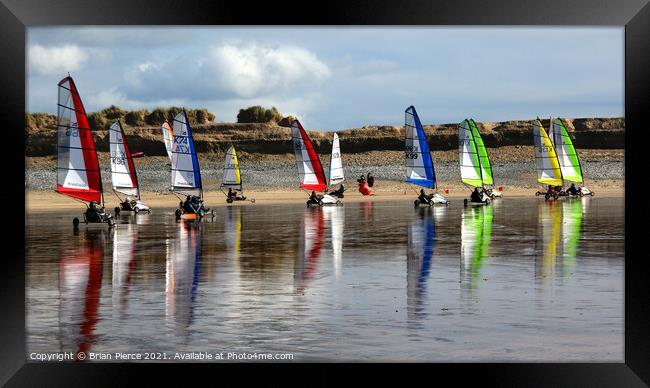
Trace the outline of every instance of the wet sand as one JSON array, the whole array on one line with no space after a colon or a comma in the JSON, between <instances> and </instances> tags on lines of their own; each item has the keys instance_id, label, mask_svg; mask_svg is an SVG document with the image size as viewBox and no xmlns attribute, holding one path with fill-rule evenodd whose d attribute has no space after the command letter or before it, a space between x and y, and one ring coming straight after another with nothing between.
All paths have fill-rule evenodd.
<instances>
[{"instance_id":1,"label":"wet sand","mask_svg":"<svg viewBox=\"0 0 650 388\"><path fill-rule=\"evenodd\" d=\"M555 201L510 196L487 207L463 207L460 199L452 199L450 206L414 209L411 200L352 202L336 207L310 208L297 204L215 207L215 217L204 222L174 222L171 209L156 208L151 215L121 216L114 228L86 226L73 229L69 220L81 210L50 212L47 217L27 216L25 224L26 344L27 358L33 352L91 352L98 356L120 353L162 353L169 362L203 362L173 358L178 352L289 353L298 362L624 362L624 278L625 270L624 199L602 195L589 198ZM86 359L90 362L121 362L114 359Z\"/></svg>"}]
</instances>

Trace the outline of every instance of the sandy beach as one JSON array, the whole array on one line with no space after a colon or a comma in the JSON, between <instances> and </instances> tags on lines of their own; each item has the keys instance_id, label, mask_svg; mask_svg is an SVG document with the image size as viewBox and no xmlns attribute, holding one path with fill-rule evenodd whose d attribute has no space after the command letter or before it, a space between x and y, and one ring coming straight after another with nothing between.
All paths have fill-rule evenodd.
<instances>
[{"instance_id":1,"label":"sandy beach","mask_svg":"<svg viewBox=\"0 0 650 388\"><path fill-rule=\"evenodd\" d=\"M249 201L239 201L232 204L226 203L224 194L219 191L209 191L204 193L204 201L207 207L236 206L242 206L290 203L302 204L307 200L308 192L297 189L291 190L283 190L259 188L251 188L245 192L247 199L255 198L254 204ZM375 186L376 195L370 196L363 196L354 187L349 187L342 201L343 203L404 200L411 201L416 197L416 188L401 182L385 182ZM83 208L84 205L80 202L52 191L36 190L26 190L26 199L25 208L28 213L48 211L59 211ZM166 194L155 192L143 192L141 196L143 201L153 208L173 208L178 206L179 199L172 193ZM593 183L587 186L593 189L596 196L624 196L623 182L609 181L611 182L601 182L597 185ZM460 199L469 197L469 190L457 184L447 184L441 182L439 191L451 199ZM528 197L535 199L536 187L503 187L503 200L512 197ZM106 192L105 197L106 206L109 210L118 205L118 198L111 192Z\"/></svg>"}]
</instances>

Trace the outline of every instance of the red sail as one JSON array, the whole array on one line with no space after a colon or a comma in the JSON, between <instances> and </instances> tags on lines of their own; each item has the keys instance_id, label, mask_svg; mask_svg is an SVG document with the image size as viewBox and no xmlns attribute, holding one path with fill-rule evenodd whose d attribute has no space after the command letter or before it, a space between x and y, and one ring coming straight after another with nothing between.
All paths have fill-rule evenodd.
<instances>
[{"instance_id":1,"label":"red sail","mask_svg":"<svg viewBox=\"0 0 650 388\"><path fill-rule=\"evenodd\" d=\"M292 124L292 139L301 182L298 187L318 191L325 191L327 187L325 174L321 163L313 147L312 143L298 120L294 120Z\"/></svg>"},{"instance_id":2,"label":"red sail","mask_svg":"<svg viewBox=\"0 0 650 388\"><path fill-rule=\"evenodd\" d=\"M85 110L73 80L68 76L59 82L58 113L57 119L58 145L58 166L57 189L59 193L90 202L90 201L101 202L102 185L97 154Z\"/></svg>"}]
</instances>

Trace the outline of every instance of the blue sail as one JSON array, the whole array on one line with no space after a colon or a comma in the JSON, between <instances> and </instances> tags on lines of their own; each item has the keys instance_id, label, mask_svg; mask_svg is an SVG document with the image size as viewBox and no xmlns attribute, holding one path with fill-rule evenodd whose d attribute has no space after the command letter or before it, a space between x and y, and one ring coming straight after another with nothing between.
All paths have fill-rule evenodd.
<instances>
[{"instance_id":1,"label":"blue sail","mask_svg":"<svg viewBox=\"0 0 650 388\"><path fill-rule=\"evenodd\" d=\"M405 158L407 170L406 173L406 181L421 186L429 188L434 188L436 184L432 159L424 130L416 111L414 107L411 106L405 110Z\"/></svg>"},{"instance_id":2,"label":"blue sail","mask_svg":"<svg viewBox=\"0 0 650 388\"><path fill-rule=\"evenodd\" d=\"M185 111L183 111L176 115L173 121L173 137L171 177L171 190L184 195L191 195L202 196L202 186L200 170L196 151L193 140L192 132Z\"/></svg>"}]
</instances>

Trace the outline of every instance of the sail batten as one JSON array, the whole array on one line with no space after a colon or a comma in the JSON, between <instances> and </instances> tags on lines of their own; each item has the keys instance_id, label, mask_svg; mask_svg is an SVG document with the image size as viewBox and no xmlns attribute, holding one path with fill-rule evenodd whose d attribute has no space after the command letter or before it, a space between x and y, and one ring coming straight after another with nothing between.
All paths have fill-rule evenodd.
<instances>
[{"instance_id":1,"label":"sail batten","mask_svg":"<svg viewBox=\"0 0 650 388\"><path fill-rule=\"evenodd\" d=\"M405 153L406 175L406 181L421 186L429 188L434 188L436 184L432 159L424 130L414 107L411 106L405 110Z\"/></svg>"},{"instance_id":2,"label":"sail batten","mask_svg":"<svg viewBox=\"0 0 650 388\"><path fill-rule=\"evenodd\" d=\"M114 190L121 193L139 198L140 196L137 177L133 160L122 126L119 120L113 123L109 128L110 155L111 177Z\"/></svg>"},{"instance_id":3,"label":"sail batten","mask_svg":"<svg viewBox=\"0 0 650 388\"><path fill-rule=\"evenodd\" d=\"M173 120L173 141L171 171L171 191L184 195L192 195L201 196L202 192L202 185L199 165L191 130L185 111L181 111Z\"/></svg>"},{"instance_id":4,"label":"sail batten","mask_svg":"<svg viewBox=\"0 0 650 388\"><path fill-rule=\"evenodd\" d=\"M539 119L534 121L533 130L536 161L538 176L538 182L543 184L552 185L562 185L563 182L561 169L559 163L555 150L549 137L542 125Z\"/></svg>"},{"instance_id":5,"label":"sail batten","mask_svg":"<svg viewBox=\"0 0 650 388\"><path fill-rule=\"evenodd\" d=\"M565 180L578 183L583 183L583 176L580 162L572 141L562 120L557 118L552 121L553 135L552 139L564 181Z\"/></svg>"},{"instance_id":6,"label":"sail batten","mask_svg":"<svg viewBox=\"0 0 650 388\"><path fill-rule=\"evenodd\" d=\"M292 140L300 181L299 187L316 191L325 191L327 187L326 180L323 168L319 158L314 149L312 143L307 134L298 120L294 120L291 125L292 131Z\"/></svg>"},{"instance_id":7,"label":"sail batten","mask_svg":"<svg viewBox=\"0 0 650 388\"><path fill-rule=\"evenodd\" d=\"M82 102L72 78L68 76L59 82L57 121L57 192L78 199L89 202L93 201L98 203L102 201L102 184L98 160L92 134Z\"/></svg>"}]
</instances>

